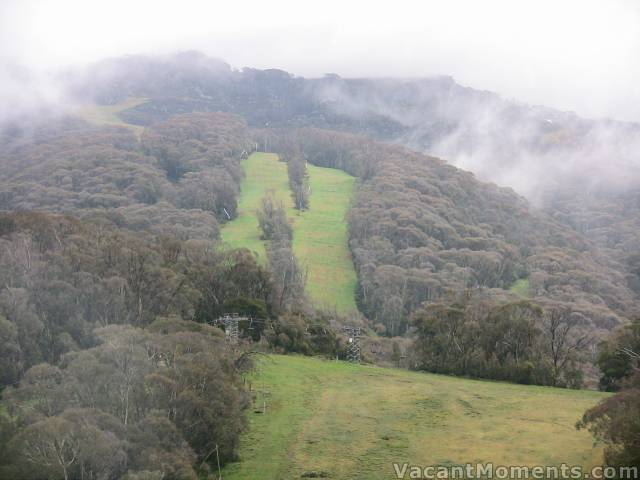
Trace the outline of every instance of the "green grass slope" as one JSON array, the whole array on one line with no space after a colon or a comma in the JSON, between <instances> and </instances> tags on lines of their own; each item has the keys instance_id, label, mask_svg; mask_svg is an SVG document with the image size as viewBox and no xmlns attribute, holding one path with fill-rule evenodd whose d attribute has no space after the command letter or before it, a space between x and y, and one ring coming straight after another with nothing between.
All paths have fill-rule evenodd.
<instances>
[{"instance_id":1,"label":"green grass slope","mask_svg":"<svg viewBox=\"0 0 640 480\"><path fill-rule=\"evenodd\" d=\"M142 126L130 124L124 121L119 117L119 113L123 111L143 104L149 101L149 99L136 97L130 97L114 105L100 105L94 104L85 106L78 110L78 115L88 122L98 125L125 127L131 129L139 138L145 129Z\"/></svg>"},{"instance_id":2,"label":"green grass slope","mask_svg":"<svg viewBox=\"0 0 640 480\"><path fill-rule=\"evenodd\" d=\"M530 286L530 282L528 278L518 279L508 290L519 295L526 298L530 298L530 291L529 293Z\"/></svg>"},{"instance_id":3,"label":"green grass slope","mask_svg":"<svg viewBox=\"0 0 640 480\"><path fill-rule=\"evenodd\" d=\"M273 355L263 360L251 384L255 394L254 409L249 410L250 426L241 443L239 462L227 466L223 472L225 480L255 479L295 479L323 471L329 479L395 479L392 462L420 465L453 465L471 462L492 462L496 465L558 465L564 462L589 467L602 462L602 452L587 432L575 430L574 425L585 410L603 398L604 394L591 391L578 391L471 380L309 358ZM261 410L266 399L266 414L256 413Z\"/></svg>"},{"instance_id":4,"label":"green grass slope","mask_svg":"<svg viewBox=\"0 0 640 480\"><path fill-rule=\"evenodd\" d=\"M252 250L261 262L266 262L265 246L260 236L256 211L260 206L261 199L270 192L287 207L288 217L293 221L293 249L300 262L308 270L307 293L315 306L338 310L342 313L356 312L354 295L356 286L356 275L348 246L346 215L352 194L354 178L342 171L308 165L311 189L310 209L302 213L294 209L289 189L286 163L278 161L277 154L255 153L241 163L246 175L242 182L237 218L225 225L222 230L222 240L234 248L244 247Z\"/></svg>"},{"instance_id":5,"label":"green grass slope","mask_svg":"<svg viewBox=\"0 0 640 480\"><path fill-rule=\"evenodd\" d=\"M262 198L269 192L286 206L290 216L293 209L289 189L286 163L278 161L277 155L266 153L255 153L241 162L246 176L241 183L241 194L239 199L237 217L232 221L225 224L221 232L222 240L233 248L246 248L253 252L262 263L266 262L265 244L260 238L260 232L256 212L260 207Z\"/></svg>"}]
</instances>

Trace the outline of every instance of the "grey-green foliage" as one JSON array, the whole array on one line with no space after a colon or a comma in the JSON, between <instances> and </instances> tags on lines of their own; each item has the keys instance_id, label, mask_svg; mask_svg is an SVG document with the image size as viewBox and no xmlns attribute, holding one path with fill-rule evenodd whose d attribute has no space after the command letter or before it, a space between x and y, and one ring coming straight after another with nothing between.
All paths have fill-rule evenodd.
<instances>
[{"instance_id":1,"label":"grey-green foliage","mask_svg":"<svg viewBox=\"0 0 640 480\"><path fill-rule=\"evenodd\" d=\"M348 215L350 247L358 275L357 299L360 310L390 335L405 334L410 316L424 303L444 301L453 293L472 288L498 300L516 299L508 290L517 279L529 278L531 297L541 304L546 302L569 304L572 311L586 319L582 328L593 331L610 329L623 323L633 314L636 297L632 289L635 275L627 275L622 264L611 261L608 250L603 250L579 233L534 208L511 190L478 181L475 177L440 160L396 146L378 143L361 136L307 128L298 130L289 136L296 139L305 158L312 164L343 169L358 177L357 189ZM633 271L633 259L629 257L629 265Z\"/></svg>"},{"instance_id":2,"label":"grey-green foliage","mask_svg":"<svg viewBox=\"0 0 640 480\"><path fill-rule=\"evenodd\" d=\"M415 330L414 353L419 368L434 372L511 381L519 383L548 385L578 388L582 385L581 360L590 344L590 337L578 330L578 320L568 309L560 307L551 308L546 311L532 302L523 300L497 305L490 300L468 296L452 304L432 303L414 313L412 324Z\"/></svg>"},{"instance_id":3,"label":"grey-green foliage","mask_svg":"<svg viewBox=\"0 0 640 480\"><path fill-rule=\"evenodd\" d=\"M244 423L242 412L247 403L231 355L224 347L220 330L202 325L195 331L184 322L176 322L186 328L169 334L153 333L127 326L111 326L96 331L99 346L65 355L59 367L43 364L35 366L26 373L19 386L5 390L3 402L18 429L3 446L12 454L0 468L15 478L37 478L45 471L48 478L120 478L129 470L135 475L156 475L158 471L166 478L196 478L196 472L218 444L222 462L233 458Z\"/></svg>"},{"instance_id":4,"label":"grey-green foliage","mask_svg":"<svg viewBox=\"0 0 640 480\"><path fill-rule=\"evenodd\" d=\"M293 251L292 245L293 231L282 203L276 203L272 196L268 195L262 199L262 206L257 213L260 227L262 231L262 238L268 241L266 248L273 287L273 293L272 302L277 309L284 310L296 310L302 308L304 301L304 291L306 280L306 273L299 263Z\"/></svg>"}]
</instances>

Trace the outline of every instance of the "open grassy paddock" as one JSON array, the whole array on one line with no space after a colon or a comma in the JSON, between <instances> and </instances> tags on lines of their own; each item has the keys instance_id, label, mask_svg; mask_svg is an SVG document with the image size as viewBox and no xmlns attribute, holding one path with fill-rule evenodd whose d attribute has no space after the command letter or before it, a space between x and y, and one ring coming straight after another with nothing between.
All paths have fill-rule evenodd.
<instances>
[{"instance_id":1,"label":"open grassy paddock","mask_svg":"<svg viewBox=\"0 0 640 480\"><path fill-rule=\"evenodd\" d=\"M347 226L345 218L352 194L354 178L340 170L308 165L311 191L309 211L301 212L294 209L289 188L286 163L279 161L277 155L266 153L255 153L241 163L246 175L242 183L237 218L226 224L222 230L222 240L233 248L244 247L254 252L260 261L266 261L265 245L260 236L256 211L260 206L261 199L270 192L286 206L288 216L293 224L293 249L301 264L308 269L307 291L314 305L336 310L345 313L356 311L354 296L356 281L356 275L347 245Z\"/></svg>"},{"instance_id":2,"label":"open grassy paddock","mask_svg":"<svg viewBox=\"0 0 640 480\"><path fill-rule=\"evenodd\" d=\"M575 430L574 425L585 410L605 396L601 392L579 391L472 380L303 357L274 355L263 359L252 381L255 407L250 410L250 428L243 438L240 450L240 461L226 467L222 474L225 480L256 479L298 479L320 474L333 479L390 479L395 477L392 462L408 462L415 465L456 465L471 462L492 462L496 465L558 465L564 462L588 467L602 462L602 450L594 444L589 433ZM261 413L263 406L266 401L266 414Z\"/></svg>"}]
</instances>

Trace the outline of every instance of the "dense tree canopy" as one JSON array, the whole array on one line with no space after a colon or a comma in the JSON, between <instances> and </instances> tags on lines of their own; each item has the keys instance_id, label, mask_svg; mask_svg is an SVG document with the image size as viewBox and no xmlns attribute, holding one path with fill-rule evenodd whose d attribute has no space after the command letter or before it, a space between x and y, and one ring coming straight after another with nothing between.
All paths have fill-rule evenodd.
<instances>
[{"instance_id":1,"label":"dense tree canopy","mask_svg":"<svg viewBox=\"0 0 640 480\"><path fill-rule=\"evenodd\" d=\"M489 296L467 292L452 304L432 303L417 311L411 320L416 336L414 343L415 367L433 372L505 380L516 382L579 388L583 385L581 367L590 340L587 335L577 333L577 321L567 310L561 309L544 310L530 301L521 300L497 305Z\"/></svg>"},{"instance_id":2,"label":"dense tree canopy","mask_svg":"<svg viewBox=\"0 0 640 480\"><path fill-rule=\"evenodd\" d=\"M14 429L19 430L6 445L12 459L1 467L4 478L42 478L44 468L47 478L91 478L118 479L126 472L146 471L157 472L164 478L180 479L197 478L196 472L217 448L223 461L233 458L239 435L244 425L242 411L247 401L239 383L233 360L225 349L218 329L206 327L197 332L186 329L167 334L154 334L128 326L111 326L96 330L97 347L66 354L58 367L48 364L39 364L28 370L19 386L6 391L4 395Z\"/></svg>"},{"instance_id":3,"label":"dense tree canopy","mask_svg":"<svg viewBox=\"0 0 640 480\"><path fill-rule=\"evenodd\" d=\"M615 395L607 398L594 407L587 411L577 426L589 429L595 437L605 443L605 459L608 465L619 467L635 467L640 469L640 319L635 321L614 333L601 351L598 362L602 372L601 388L609 390L622 390Z\"/></svg>"},{"instance_id":4,"label":"dense tree canopy","mask_svg":"<svg viewBox=\"0 0 640 480\"><path fill-rule=\"evenodd\" d=\"M285 134L296 139L306 159L318 165L343 169L361 178L349 215L350 244L359 277L358 300L362 312L392 335L406 332L409 317L425 302L435 302L465 289L478 289L497 299L512 295L506 291L520 278L528 284L526 295L544 305L561 304L586 319L580 328L604 332L621 323L633 313L637 297L628 286L627 279L619 264L579 233L530 208L527 202L512 191L477 181L472 174L457 169L440 160L397 147L374 142L363 137L315 129L305 129Z\"/></svg>"},{"instance_id":5,"label":"dense tree canopy","mask_svg":"<svg viewBox=\"0 0 640 480\"><path fill-rule=\"evenodd\" d=\"M16 231L0 236L0 281L4 287L0 297L0 328L10 339L2 349L3 360L14 366L3 372L10 384L20 372L40 362L56 363L65 353L92 345L94 328L118 324L128 324L144 327L158 318L173 315L203 322L210 321L223 313L226 304L240 298L266 303L272 296L270 276L247 251L223 251L211 242L199 240L184 241L171 237L148 238L98 224L80 222L69 217L24 213L2 216L16 223Z\"/></svg>"},{"instance_id":6,"label":"dense tree canopy","mask_svg":"<svg viewBox=\"0 0 640 480\"><path fill-rule=\"evenodd\" d=\"M111 223L134 230L190 238L216 239L219 233L218 224L234 217L242 172L239 162L251 147L245 123L236 116L223 114L192 114L177 117L146 130L140 143L132 132L124 128L98 128L74 121L58 121L18 135L4 136L0 145L0 210L35 210L68 213L85 218L100 216Z\"/></svg>"},{"instance_id":7,"label":"dense tree canopy","mask_svg":"<svg viewBox=\"0 0 640 480\"><path fill-rule=\"evenodd\" d=\"M214 320L229 311L260 319L255 328L240 326L241 342L264 340L274 351L343 356L345 346L336 329L344 319L309 308L304 293L306 273L292 252L293 234L284 206L266 196L257 217L267 249L267 265L261 265L248 250L225 250L218 241L222 224L235 217L242 173L240 161L255 149L276 152L286 161L293 204L299 210L310 208L307 164L342 169L359 179L348 217L349 245L358 275L357 302L365 324L381 335L410 337L410 366L435 372L567 387L581 386L586 349L613 329L616 334L600 346L601 389L622 391L587 413L581 422L607 443L607 462L637 464L638 328L625 326L636 312L640 290L639 197L633 187L576 194L579 184L545 198L539 211L511 190L483 182L441 160L396 145L380 143L358 133L425 148L455 132L460 152L479 139L472 116L453 120L439 111L442 98L453 99L459 114L469 105L502 105L494 96L465 91L445 77L427 81L433 94L413 100L420 84L342 79L332 75L310 82L278 70L232 70L223 64L189 52L171 64L139 56L97 66L94 77L71 88L80 97L110 104L134 95L150 100L120 114L123 120L146 126L140 137L124 127L99 127L68 117L0 128L0 478L194 479L208 473L216 456L224 463L234 459L249 398L239 379L248 357L229 348ZM533 127L534 137L509 136L495 155L506 159L518 149L552 155L571 147L571 140L588 138L594 125L554 113L566 129L540 122L543 112L507 106L500 109L500 119ZM397 120L396 108L409 109L422 121L425 107L434 118L418 126ZM399 365L402 351L394 340L393 358Z\"/></svg>"}]
</instances>

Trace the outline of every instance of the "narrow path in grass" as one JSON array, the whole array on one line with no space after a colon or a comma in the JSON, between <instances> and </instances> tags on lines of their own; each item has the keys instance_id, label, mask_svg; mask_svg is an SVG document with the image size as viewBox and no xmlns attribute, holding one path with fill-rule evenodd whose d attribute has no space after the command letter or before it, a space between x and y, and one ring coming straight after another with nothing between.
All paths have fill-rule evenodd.
<instances>
[{"instance_id":1,"label":"narrow path in grass","mask_svg":"<svg viewBox=\"0 0 640 480\"><path fill-rule=\"evenodd\" d=\"M262 263L266 262L265 243L261 240L256 212L263 197L270 192L286 206L288 218L293 222L293 249L298 259L308 272L306 291L314 305L344 313L356 312L355 297L356 275L348 246L348 237L346 217L353 189L354 178L340 170L307 165L311 190L309 211L301 212L294 210L289 188L286 163L279 161L277 155L266 153L255 153L241 163L246 174L241 186L237 218L225 225L221 232L223 241L233 248L245 247L252 251Z\"/></svg>"}]
</instances>

